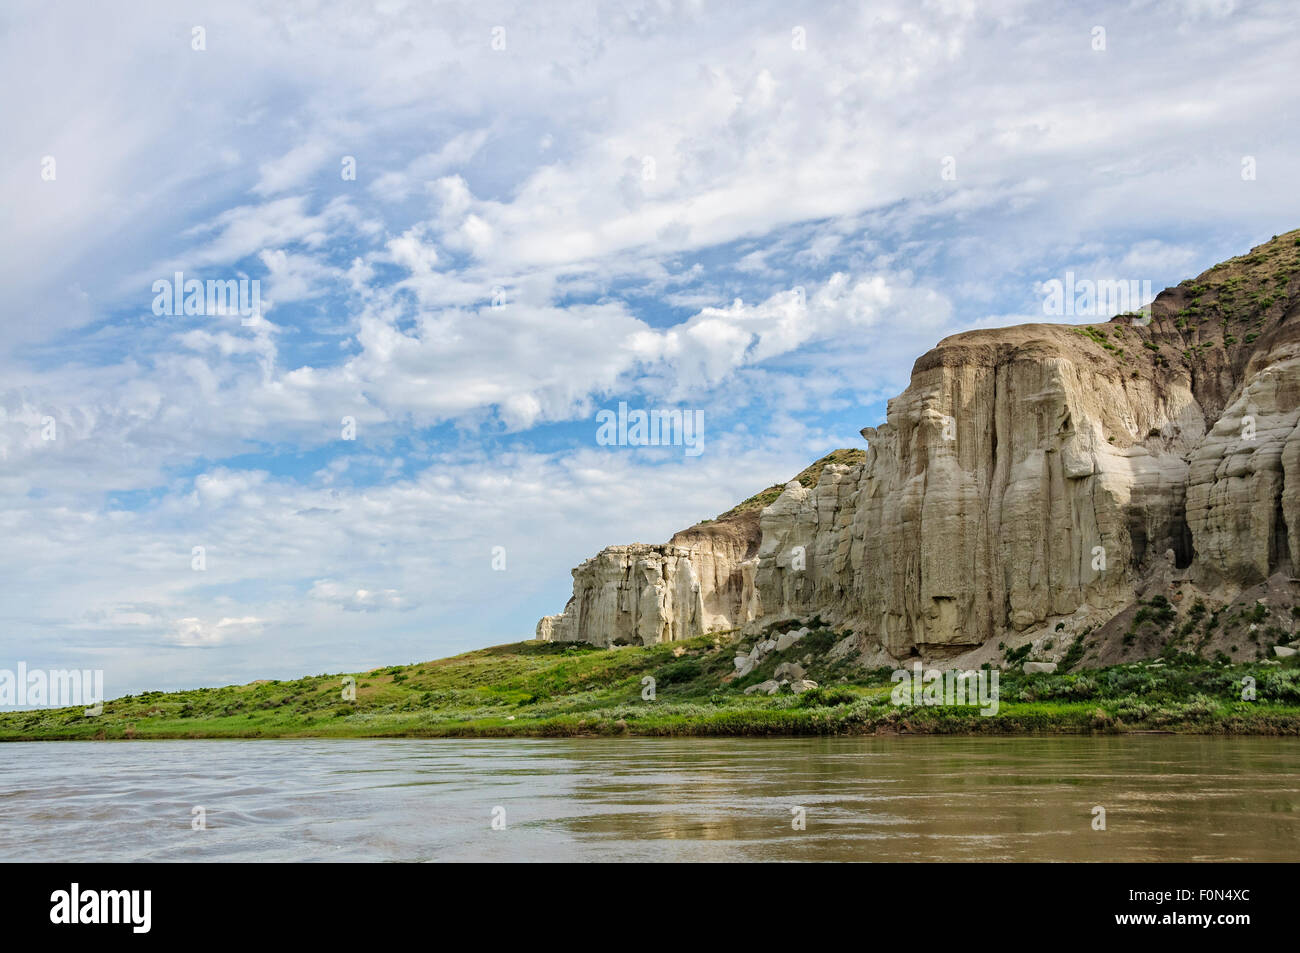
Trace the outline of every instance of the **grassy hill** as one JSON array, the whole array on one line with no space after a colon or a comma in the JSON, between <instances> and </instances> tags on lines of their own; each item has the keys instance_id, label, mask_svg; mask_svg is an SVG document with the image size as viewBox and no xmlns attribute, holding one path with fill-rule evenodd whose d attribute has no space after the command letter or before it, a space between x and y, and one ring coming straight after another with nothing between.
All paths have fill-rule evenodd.
<instances>
[{"instance_id":1,"label":"grassy hill","mask_svg":"<svg viewBox=\"0 0 1300 953\"><path fill-rule=\"evenodd\" d=\"M841 635L810 619L814 631L788 650L770 655L745 679L734 678L735 636L725 634L658 646L605 649L558 643L526 642L493 647L441 660L354 673L355 700L344 699L345 674L166 693L152 692L105 702L103 715L87 718L80 708L0 713L0 740L313 737L831 734L873 732L978 732L1170 730L1212 733L1300 734L1300 659L1232 664L1184 655L1068 674L1026 676L1010 671L1000 674L1000 711L983 718L974 707L893 705L889 670L863 671L847 660L829 661L826 654ZM821 686L803 694L745 695L743 689L770 678L779 662L804 660L813 657L807 674ZM1254 679L1256 699L1241 699L1244 678ZM655 698L643 699L645 677L654 678Z\"/></svg>"}]
</instances>

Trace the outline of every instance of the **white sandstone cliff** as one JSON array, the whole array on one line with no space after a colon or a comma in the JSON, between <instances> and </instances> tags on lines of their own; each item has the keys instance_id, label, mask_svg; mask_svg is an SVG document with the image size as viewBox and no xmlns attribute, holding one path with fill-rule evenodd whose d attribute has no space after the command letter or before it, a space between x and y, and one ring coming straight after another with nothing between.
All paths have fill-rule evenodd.
<instances>
[{"instance_id":1,"label":"white sandstone cliff","mask_svg":"<svg viewBox=\"0 0 1300 953\"><path fill-rule=\"evenodd\" d=\"M544 617L538 624L536 638L557 641L585 641L596 645L649 644L686 639L712 631L734 628L757 617L758 605L754 582L757 521L752 513L735 520L697 526L678 534L666 545L638 544L608 547L573 570L573 595L562 614Z\"/></svg>"},{"instance_id":2,"label":"white sandstone cliff","mask_svg":"<svg viewBox=\"0 0 1300 953\"><path fill-rule=\"evenodd\" d=\"M947 338L916 362L909 387L888 405L886 423L862 431L869 445L862 463L823 466L814 486L792 481L760 514L692 527L664 546L612 546L574 570L574 595L564 613L539 622L538 638L647 644L765 621L819 616L857 634L860 650L886 658L946 658L1067 619L1099 625L1117 614L1146 588L1178 579L1226 598L1300 565L1300 306L1296 297L1275 295L1247 312L1232 309L1242 277L1270 281L1279 260L1300 269L1291 234L1159 296L1150 323L1121 317L1089 328L1044 324L970 332ZM1207 291L1223 303L1220 321L1199 317Z\"/></svg>"}]
</instances>

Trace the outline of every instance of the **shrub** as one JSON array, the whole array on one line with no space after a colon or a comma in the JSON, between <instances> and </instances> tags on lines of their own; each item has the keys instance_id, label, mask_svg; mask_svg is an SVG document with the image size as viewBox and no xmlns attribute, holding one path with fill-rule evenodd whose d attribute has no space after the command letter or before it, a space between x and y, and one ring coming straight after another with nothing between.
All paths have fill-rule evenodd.
<instances>
[{"instance_id":1,"label":"shrub","mask_svg":"<svg viewBox=\"0 0 1300 953\"><path fill-rule=\"evenodd\" d=\"M1005 654L1005 658L1008 663L1012 665L1020 663L1027 657L1032 647L1032 643L1027 643L1018 649L1012 650L1008 649Z\"/></svg>"},{"instance_id":2,"label":"shrub","mask_svg":"<svg viewBox=\"0 0 1300 953\"><path fill-rule=\"evenodd\" d=\"M857 699L853 693L843 689L819 687L802 692L796 704L800 707L831 707L853 703Z\"/></svg>"},{"instance_id":3,"label":"shrub","mask_svg":"<svg viewBox=\"0 0 1300 953\"><path fill-rule=\"evenodd\" d=\"M662 666L653 673L657 686L664 686L689 682L695 680L703 673L699 661L692 659L684 659Z\"/></svg>"},{"instance_id":4,"label":"shrub","mask_svg":"<svg viewBox=\"0 0 1300 953\"><path fill-rule=\"evenodd\" d=\"M1266 675L1260 684L1260 692L1263 698L1272 701L1296 704L1300 702L1300 670L1275 670Z\"/></svg>"},{"instance_id":5,"label":"shrub","mask_svg":"<svg viewBox=\"0 0 1300 953\"><path fill-rule=\"evenodd\" d=\"M1067 671L1077 665L1082 659L1085 651L1084 638L1080 635L1071 645L1062 659L1060 666L1060 671Z\"/></svg>"}]
</instances>

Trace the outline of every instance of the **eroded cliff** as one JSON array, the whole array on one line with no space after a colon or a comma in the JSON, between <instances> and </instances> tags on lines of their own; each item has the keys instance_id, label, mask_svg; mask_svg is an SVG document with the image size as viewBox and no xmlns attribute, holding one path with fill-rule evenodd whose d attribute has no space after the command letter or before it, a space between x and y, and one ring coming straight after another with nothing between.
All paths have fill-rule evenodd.
<instances>
[{"instance_id":1,"label":"eroded cliff","mask_svg":"<svg viewBox=\"0 0 1300 953\"><path fill-rule=\"evenodd\" d=\"M1039 324L964 333L946 339L916 362L908 388L889 404L885 423L865 430L866 454L837 450L779 491L768 491L718 519L677 534L666 546L612 546L574 570L574 595L563 614L539 622L538 637L608 644L655 642L815 614L853 632L863 656L989 659L994 644L1101 627L1146 594L1184 589L1225 601L1272 578L1290 579L1300 564L1300 232L1292 232L1159 294L1147 315L1129 314L1089 326Z\"/></svg>"}]
</instances>

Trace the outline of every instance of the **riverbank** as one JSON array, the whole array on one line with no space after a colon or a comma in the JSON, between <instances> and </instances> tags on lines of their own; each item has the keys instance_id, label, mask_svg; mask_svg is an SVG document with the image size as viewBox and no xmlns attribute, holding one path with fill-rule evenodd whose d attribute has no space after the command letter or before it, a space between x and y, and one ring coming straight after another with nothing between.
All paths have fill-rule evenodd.
<instances>
[{"instance_id":1,"label":"riverbank","mask_svg":"<svg viewBox=\"0 0 1300 953\"><path fill-rule=\"evenodd\" d=\"M997 713L984 715L978 705L895 704L890 669L863 671L847 659L815 662L808 673L820 686L797 695L785 690L773 697L751 689L772 678L777 666L800 658L824 660L838 634L821 628L784 652L774 652L741 679L732 666L735 645L724 635L656 646L599 649L584 645L538 642L511 643L436 661L341 674L167 693L153 692L106 701L99 716L86 716L81 708L0 713L0 741L63 740L356 737L557 737L593 735L691 736L831 735L884 733L985 734L1164 731L1211 734L1300 735L1300 659L1233 664L1183 654L1096 669L1029 675L1013 670L999 672Z\"/></svg>"}]
</instances>

